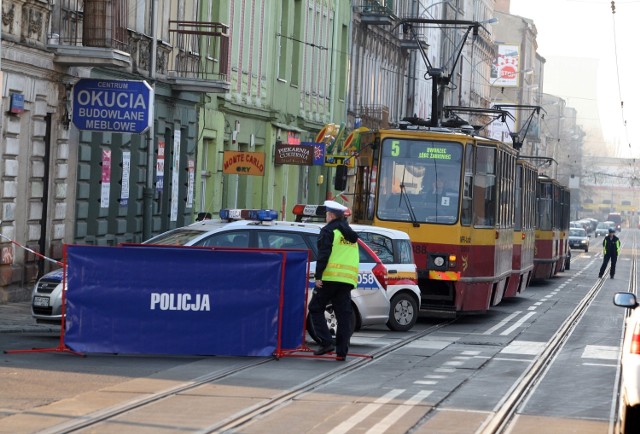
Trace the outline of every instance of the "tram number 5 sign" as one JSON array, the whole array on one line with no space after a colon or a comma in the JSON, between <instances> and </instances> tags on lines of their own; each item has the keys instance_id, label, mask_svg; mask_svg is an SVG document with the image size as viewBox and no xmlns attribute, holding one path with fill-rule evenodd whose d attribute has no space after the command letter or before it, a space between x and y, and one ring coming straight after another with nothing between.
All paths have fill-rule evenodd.
<instances>
[{"instance_id":1,"label":"tram number 5 sign","mask_svg":"<svg viewBox=\"0 0 640 434\"><path fill-rule=\"evenodd\" d=\"M77 128L81 130L104 131L126 133L143 133L150 127L153 120L153 89L144 81L116 80L86 79L80 79L73 88L73 115L72 119Z\"/></svg>"}]
</instances>

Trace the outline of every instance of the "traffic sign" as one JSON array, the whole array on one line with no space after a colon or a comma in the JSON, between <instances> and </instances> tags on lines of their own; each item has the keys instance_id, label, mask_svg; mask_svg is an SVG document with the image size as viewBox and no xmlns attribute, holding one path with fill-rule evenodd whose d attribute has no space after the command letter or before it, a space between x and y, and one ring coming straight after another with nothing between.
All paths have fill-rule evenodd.
<instances>
[{"instance_id":1,"label":"traffic sign","mask_svg":"<svg viewBox=\"0 0 640 434\"><path fill-rule=\"evenodd\" d=\"M121 80L81 79L74 85L73 94L73 115L72 120L78 129L83 130L103 131L127 133L143 133L150 127L153 120L153 88L145 81Z\"/></svg>"}]
</instances>

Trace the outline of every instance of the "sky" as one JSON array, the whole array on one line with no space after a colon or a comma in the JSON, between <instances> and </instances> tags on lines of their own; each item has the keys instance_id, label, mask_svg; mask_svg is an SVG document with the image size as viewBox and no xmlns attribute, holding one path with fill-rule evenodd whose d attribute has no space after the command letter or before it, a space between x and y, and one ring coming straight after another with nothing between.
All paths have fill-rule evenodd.
<instances>
[{"instance_id":1,"label":"sky","mask_svg":"<svg viewBox=\"0 0 640 434\"><path fill-rule=\"evenodd\" d=\"M575 107L578 111L578 122L585 126L601 124L604 141L601 156L627 158L640 156L640 135L631 135L640 129L640 77L640 63L638 37L640 26L640 0L615 1L615 14L612 13L611 0L511 0L510 13L532 19L537 29L538 54L546 58L544 92L564 98L569 106ZM595 79L581 73L581 65L595 65ZM566 58L583 58L572 61Z\"/></svg>"}]
</instances>

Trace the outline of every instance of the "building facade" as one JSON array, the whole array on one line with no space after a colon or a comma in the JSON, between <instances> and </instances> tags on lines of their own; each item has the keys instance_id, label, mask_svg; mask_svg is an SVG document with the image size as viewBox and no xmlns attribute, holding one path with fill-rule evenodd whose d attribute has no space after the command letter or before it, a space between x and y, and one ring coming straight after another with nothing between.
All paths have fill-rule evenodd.
<instances>
[{"instance_id":1,"label":"building facade","mask_svg":"<svg viewBox=\"0 0 640 434\"><path fill-rule=\"evenodd\" d=\"M277 210L282 218L292 219L292 208L297 203L320 203L331 193L332 169L320 165L276 164L275 153L284 146L312 142L326 123L344 123L346 114L347 76L350 45L350 5L348 1L314 0L285 0L276 6L268 0L255 1L223 1L218 3L215 19L230 23L229 63L231 68L229 92L206 98L200 116L199 168L196 177L198 203L194 211L215 215L223 208L269 208ZM258 156L265 162L261 173L250 175L229 171L228 158L238 152Z\"/></svg>"},{"instance_id":2,"label":"building facade","mask_svg":"<svg viewBox=\"0 0 640 434\"><path fill-rule=\"evenodd\" d=\"M445 106L489 107L498 101L533 104L541 102L544 59L536 54L535 26L528 20L495 12L495 0L398 1L384 0L167 0L3 0L2 5L2 101L0 187L2 204L0 282L0 302L28 298L23 288L63 259L63 245L72 243L108 246L126 242L139 243L159 232L190 223L202 212L215 217L221 208L268 208L278 210L281 218L290 220L295 203L319 203L340 193L334 189L335 165L308 144L316 141L325 124L335 124L344 135L358 126L378 128L399 124L405 116L432 118L435 99L439 122ZM115 82L136 86L144 81L151 96L152 120L143 132L80 128L74 106L78 84ZM518 45L521 64L514 87L497 83L493 68L503 42ZM282 151L305 148L305 159L282 159ZM455 21L455 26L442 26L440 20Z\"/></svg>"},{"instance_id":3,"label":"building facade","mask_svg":"<svg viewBox=\"0 0 640 434\"><path fill-rule=\"evenodd\" d=\"M2 5L3 22L2 37L3 105L11 110L3 117L1 185L3 208L0 277L0 302L27 298L24 288L63 259L63 245L71 243L105 245L142 241L159 232L192 222L199 211L214 214L224 207L273 208L291 217L291 209L297 201L319 202L330 195L331 167L274 163L277 146L312 141L325 123L344 121L346 108L351 9L348 1L316 0L292 0L276 5L269 1L151 0L132 2L125 0L63 0L54 3L40 0L5 0ZM80 128L73 104L78 83L100 86L115 81L136 87L144 80L150 89L152 121L144 132ZM228 173L225 159L242 152L261 156L259 174ZM96 97L94 103L106 105L109 97Z\"/></svg>"}]
</instances>

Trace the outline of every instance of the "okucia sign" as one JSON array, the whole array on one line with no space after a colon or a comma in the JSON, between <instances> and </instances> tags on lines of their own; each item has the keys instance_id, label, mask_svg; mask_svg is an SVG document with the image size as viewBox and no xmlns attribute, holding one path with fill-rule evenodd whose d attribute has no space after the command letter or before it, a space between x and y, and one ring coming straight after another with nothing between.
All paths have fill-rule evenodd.
<instances>
[{"instance_id":1,"label":"okucia sign","mask_svg":"<svg viewBox=\"0 0 640 434\"><path fill-rule=\"evenodd\" d=\"M73 122L79 130L86 130L128 133L143 133L150 127L153 120L153 89L144 81L113 80L91 79L81 79L74 85L73 94Z\"/></svg>"}]
</instances>

